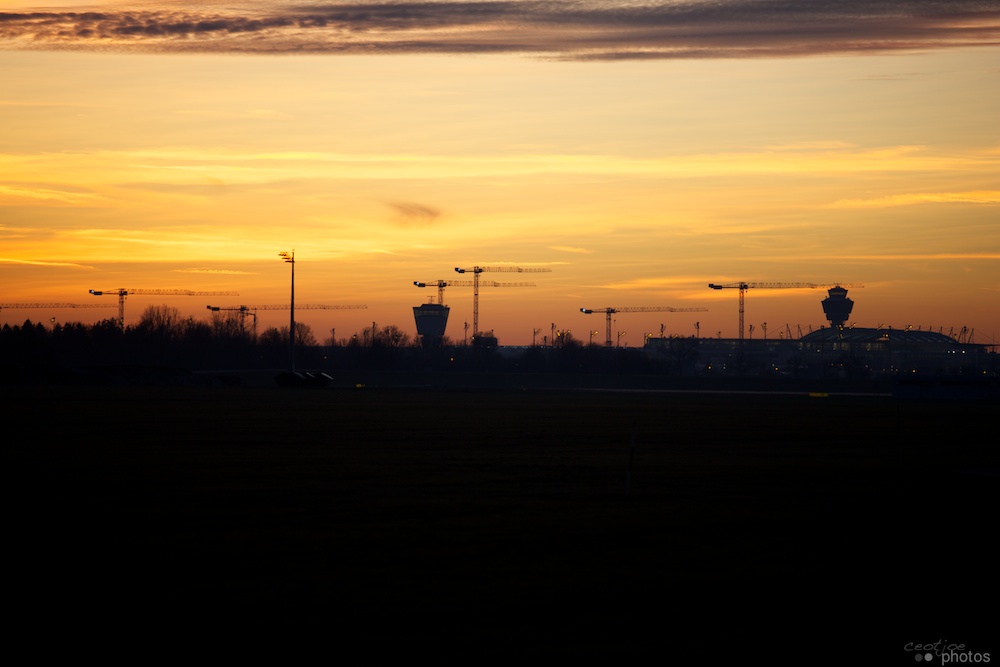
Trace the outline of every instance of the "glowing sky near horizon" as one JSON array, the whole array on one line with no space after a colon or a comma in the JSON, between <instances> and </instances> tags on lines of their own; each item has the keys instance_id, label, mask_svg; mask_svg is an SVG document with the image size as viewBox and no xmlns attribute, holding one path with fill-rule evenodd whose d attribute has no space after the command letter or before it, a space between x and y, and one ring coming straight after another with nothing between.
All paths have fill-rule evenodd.
<instances>
[{"instance_id":1,"label":"glowing sky near horizon","mask_svg":"<svg viewBox=\"0 0 1000 667\"><path fill-rule=\"evenodd\" d=\"M296 250L296 303L367 305L365 310L307 311L296 316L322 340L334 328L339 339L377 323L415 332L411 307L438 297L436 289L416 289L412 281L461 280L454 267L491 266L548 267L550 274L483 273L483 280L531 282L533 287L481 288L479 324L507 346L541 340L554 327L584 339L605 327L603 315L582 315L579 308L644 307L706 308L705 312L623 313L614 322L625 344L638 347L649 333L738 336L737 290L709 290L708 282L855 283L852 325L974 330L976 342L992 342L1000 330L1000 8L997 2L855 2L761 1L686 2L116 3L62 1L33 6L0 0L0 303L93 302L88 289L183 289L240 293L206 301L223 306L288 303L289 271L277 252ZM823 326L822 289L758 289L747 292L745 318L756 336ZM166 305L207 320L205 298L131 296L125 320L136 321L145 305ZM472 322L472 288L448 286L449 336L461 341L463 322ZM48 310L4 308L0 323L49 320ZM59 320L93 322L114 315L114 308L61 311ZM260 326L287 326L287 313L261 312Z\"/></svg>"}]
</instances>

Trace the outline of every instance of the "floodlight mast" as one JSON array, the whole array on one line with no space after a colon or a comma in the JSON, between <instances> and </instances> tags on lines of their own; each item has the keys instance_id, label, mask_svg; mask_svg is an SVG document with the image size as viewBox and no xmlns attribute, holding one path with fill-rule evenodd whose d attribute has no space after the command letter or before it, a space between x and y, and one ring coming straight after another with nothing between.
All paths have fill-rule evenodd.
<instances>
[{"instance_id":1,"label":"floodlight mast","mask_svg":"<svg viewBox=\"0 0 1000 667\"><path fill-rule=\"evenodd\" d=\"M291 286L290 309L289 351L289 372L294 374L294 354L295 332L294 305L295 252L293 248L292 252L283 251L278 254L285 262L291 264Z\"/></svg>"}]
</instances>

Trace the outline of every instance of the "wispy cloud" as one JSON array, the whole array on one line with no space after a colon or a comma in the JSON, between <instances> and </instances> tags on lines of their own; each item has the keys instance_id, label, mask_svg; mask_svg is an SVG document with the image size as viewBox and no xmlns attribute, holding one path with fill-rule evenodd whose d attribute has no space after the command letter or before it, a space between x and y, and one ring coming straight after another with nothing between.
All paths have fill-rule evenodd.
<instances>
[{"instance_id":1,"label":"wispy cloud","mask_svg":"<svg viewBox=\"0 0 1000 667\"><path fill-rule=\"evenodd\" d=\"M973 262L984 261L990 264L1000 259L1000 252L986 251L984 252L943 252L935 253L903 252L892 254L881 254L849 253L831 254L813 253L809 256L814 266L830 266L839 272L839 267L849 266L858 267L862 266L883 267L889 262L919 263L925 267L935 262ZM800 266L789 255L755 255L755 260L776 265ZM713 281L720 284L741 282L755 279L751 277L744 277L739 280L729 278ZM843 280L844 287L861 287L849 280ZM865 286L872 287L871 281L865 281ZM843 277L835 275L834 278Z\"/></svg>"},{"instance_id":2,"label":"wispy cloud","mask_svg":"<svg viewBox=\"0 0 1000 667\"><path fill-rule=\"evenodd\" d=\"M969 192L921 193L907 193L872 199L862 199L842 200L832 203L830 208L883 208L923 204L945 203L978 204L1000 204L1000 191L973 191Z\"/></svg>"},{"instance_id":3,"label":"wispy cloud","mask_svg":"<svg viewBox=\"0 0 1000 667\"><path fill-rule=\"evenodd\" d=\"M0 257L0 263L37 266L54 267L63 267L87 269L93 269L93 266L69 262L62 262L35 260L28 260L12 259Z\"/></svg>"},{"instance_id":4,"label":"wispy cloud","mask_svg":"<svg viewBox=\"0 0 1000 667\"><path fill-rule=\"evenodd\" d=\"M976 45L996 45L1000 40L1000 5L982 0L844 0L820 3L813 0L696 0L650 3L627 0L552 3L531 0L473 1L423 1L407 2L300 3L252 2L217 6L175 2L139 5L129 10L117 4L91 11L9 11L0 13L0 49L126 49L166 52L320 53L337 54L470 53L508 53L577 59L629 59L796 56L801 55L931 49Z\"/></svg>"},{"instance_id":5,"label":"wispy cloud","mask_svg":"<svg viewBox=\"0 0 1000 667\"><path fill-rule=\"evenodd\" d=\"M418 226L426 226L431 224L440 216L440 211L428 206L417 203L409 202L388 202L388 204L393 210L392 222L397 225L405 227Z\"/></svg>"},{"instance_id":6,"label":"wispy cloud","mask_svg":"<svg viewBox=\"0 0 1000 667\"><path fill-rule=\"evenodd\" d=\"M888 254L856 255L850 258L855 260L883 262L888 261L907 261L962 260L988 260L992 261L1000 259L1000 252L968 252L964 253L922 253Z\"/></svg>"},{"instance_id":7,"label":"wispy cloud","mask_svg":"<svg viewBox=\"0 0 1000 667\"><path fill-rule=\"evenodd\" d=\"M668 288L676 289L689 287L693 284L705 284L704 280L700 278L688 276L657 276L632 279L602 285L603 288L614 290L632 290L655 289L660 290Z\"/></svg>"},{"instance_id":8,"label":"wispy cloud","mask_svg":"<svg viewBox=\"0 0 1000 667\"><path fill-rule=\"evenodd\" d=\"M48 188L4 186L0 184L0 202L7 198L20 198L46 201L50 203L59 203L77 206L101 202L105 198L90 194L61 191Z\"/></svg>"},{"instance_id":9,"label":"wispy cloud","mask_svg":"<svg viewBox=\"0 0 1000 667\"><path fill-rule=\"evenodd\" d=\"M206 274L237 275L258 275L258 272L252 272L236 270L214 269L189 268L187 269L177 269L173 272L183 273Z\"/></svg>"},{"instance_id":10,"label":"wispy cloud","mask_svg":"<svg viewBox=\"0 0 1000 667\"><path fill-rule=\"evenodd\" d=\"M576 153L520 154L497 157L486 154L460 155L397 153L355 153L263 152L206 148L60 153L26 156L0 153L0 165L34 180L30 183L0 186L0 200L36 200L75 205L101 203L112 196L83 191L95 187L85 181L60 187L35 185L49 174L98 171L120 173L119 187L166 190L179 186L196 186L202 190L255 185L299 178L375 179L528 176L544 174L621 175L682 178L728 175L800 174L804 173L855 174L865 172L977 172L998 167L1000 155L994 147L958 154L922 146L834 147L836 142L817 142L814 146L741 152L676 154L651 158L606 153L582 154ZM417 216L427 223L442 213L422 203L386 202L398 216ZM957 193L988 204L995 191Z\"/></svg>"}]
</instances>

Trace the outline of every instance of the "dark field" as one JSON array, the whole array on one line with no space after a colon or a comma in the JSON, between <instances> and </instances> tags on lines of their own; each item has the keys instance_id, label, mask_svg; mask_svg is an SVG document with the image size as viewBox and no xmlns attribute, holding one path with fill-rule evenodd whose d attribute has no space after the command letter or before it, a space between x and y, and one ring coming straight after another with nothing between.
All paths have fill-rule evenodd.
<instances>
[{"instance_id":1,"label":"dark field","mask_svg":"<svg viewBox=\"0 0 1000 667\"><path fill-rule=\"evenodd\" d=\"M462 391L387 389L20 387L1 387L11 486L13 608L18 610L14 636L75 637L117 645L126 639L176 646L197 637L252 648L247 638L320 637L330 651L375 664L400 651L427 660L505 655L517 658L651 655L668 664L684 657L767 656L771 664L813 664L838 654L849 664L914 664L906 642L950 639L997 654L995 612L983 611L996 598L997 402L907 401L884 397L571 391Z\"/></svg>"}]
</instances>

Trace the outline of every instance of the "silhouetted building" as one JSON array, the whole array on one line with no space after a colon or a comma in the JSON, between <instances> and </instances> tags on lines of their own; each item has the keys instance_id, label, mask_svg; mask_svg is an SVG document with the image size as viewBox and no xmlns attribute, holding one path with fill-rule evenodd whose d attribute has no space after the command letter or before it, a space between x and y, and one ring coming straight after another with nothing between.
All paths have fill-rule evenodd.
<instances>
[{"instance_id":1,"label":"silhouetted building","mask_svg":"<svg viewBox=\"0 0 1000 667\"><path fill-rule=\"evenodd\" d=\"M673 363L676 371L683 375L758 377L779 376L856 378L938 376L996 376L997 358L987 345L962 342L946 334L928 330L827 327L794 339L778 338L749 340L704 338L649 338L644 348L654 358Z\"/></svg>"},{"instance_id":2,"label":"silhouetted building","mask_svg":"<svg viewBox=\"0 0 1000 667\"><path fill-rule=\"evenodd\" d=\"M440 344L445 333L450 308L444 305L431 303L427 303L413 308L414 315L417 332L425 345L436 345Z\"/></svg>"},{"instance_id":3,"label":"silhouetted building","mask_svg":"<svg viewBox=\"0 0 1000 667\"><path fill-rule=\"evenodd\" d=\"M790 326L787 335L769 339L649 338L644 348L659 359L672 363L677 373L698 375L754 377L772 376L868 378L891 377L996 377L997 355L990 352L990 346L975 344L968 340L928 329L861 328L844 326L853 309L853 301L847 297L847 289L839 286L830 289L822 304L825 315L833 326L824 327L793 339Z\"/></svg>"},{"instance_id":4,"label":"silhouetted building","mask_svg":"<svg viewBox=\"0 0 1000 667\"><path fill-rule=\"evenodd\" d=\"M852 311L853 305L853 301L847 297L848 290L842 287L838 286L828 290L828 297L822 301L823 311L833 327L840 327L844 325L848 319Z\"/></svg>"},{"instance_id":5,"label":"silhouetted building","mask_svg":"<svg viewBox=\"0 0 1000 667\"><path fill-rule=\"evenodd\" d=\"M498 347L498 339L490 333L491 334L480 334L473 337L472 344L474 348L483 349L492 349Z\"/></svg>"}]
</instances>

